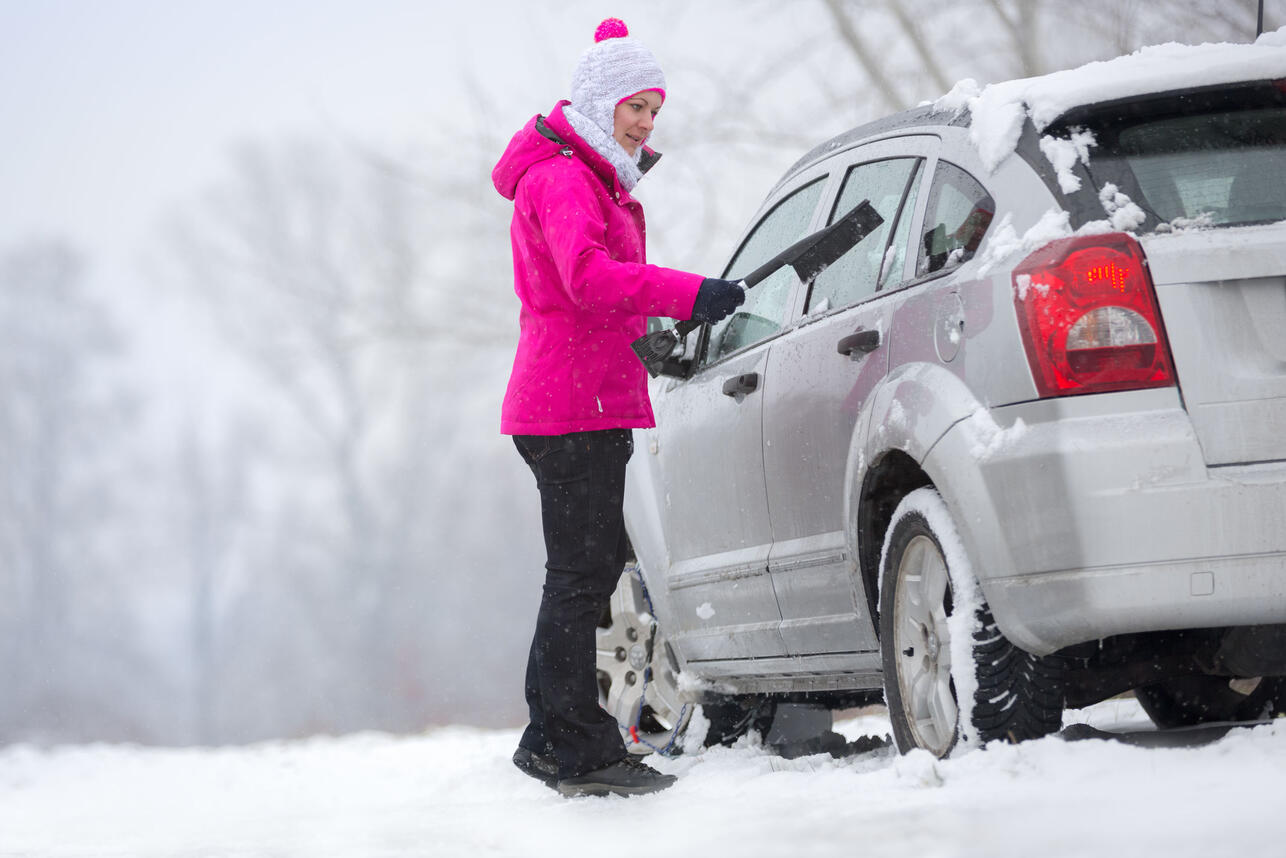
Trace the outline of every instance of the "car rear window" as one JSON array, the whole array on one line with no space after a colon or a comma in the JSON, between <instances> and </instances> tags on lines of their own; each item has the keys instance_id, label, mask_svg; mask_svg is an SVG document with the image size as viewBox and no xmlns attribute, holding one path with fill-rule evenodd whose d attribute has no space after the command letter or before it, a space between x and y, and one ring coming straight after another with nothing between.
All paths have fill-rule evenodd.
<instances>
[{"instance_id":1,"label":"car rear window","mask_svg":"<svg viewBox=\"0 0 1286 858\"><path fill-rule=\"evenodd\" d=\"M1243 99L1221 98L1218 104L1200 104L1200 99L1176 98L1173 102L1149 105L1135 115L1109 116L1087 124L1096 137L1088 168L1096 186L1115 183L1159 223L1195 221L1218 227L1286 220L1286 103L1262 104L1263 100L1278 101L1281 87L1272 87L1266 98L1261 89L1257 105Z\"/></svg>"}]
</instances>

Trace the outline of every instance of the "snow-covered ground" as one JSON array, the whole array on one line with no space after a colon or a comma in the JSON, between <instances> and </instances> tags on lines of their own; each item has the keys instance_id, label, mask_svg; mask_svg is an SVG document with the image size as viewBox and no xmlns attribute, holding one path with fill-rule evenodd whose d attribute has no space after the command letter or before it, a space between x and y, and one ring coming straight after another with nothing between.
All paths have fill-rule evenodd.
<instances>
[{"instance_id":1,"label":"snow-covered ground","mask_svg":"<svg viewBox=\"0 0 1286 858\"><path fill-rule=\"evenodd\" d=\"M1066 741L1056 737L1017 746L991 746L940 762L921 752L901 758L887 749L837 761L823 755L786 761L751 743L655 763L682 779L667 792L646 797L568 800L518 773L508 761L519 731L445 727L413 738L370 734L222 749L160 749L95 745L40 750L21 746L0 750L0 856L96 856L378 858L386 856L735 856L1041 856L1269 856L1283 854L1286 832L1281 796L1286 777L1286 720L1277 720L1195 747L1141 747L1113 740ZM1069 714L1069 720L1115 730L1146 730L1147 720L1131 699ZM885 733L888 720L874 713L836 725L848 737Z\"/></svg>"}]
</instances>

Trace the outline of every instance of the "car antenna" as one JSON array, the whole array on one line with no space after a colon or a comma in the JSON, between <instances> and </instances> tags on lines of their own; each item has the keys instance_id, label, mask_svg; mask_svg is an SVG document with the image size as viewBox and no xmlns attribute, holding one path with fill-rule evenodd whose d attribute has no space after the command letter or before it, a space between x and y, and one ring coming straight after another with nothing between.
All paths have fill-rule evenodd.
<instances>
[{"instance_id":1,"label":"car antenna","mask_svg":"<svg viewBox=\"0 0 1286 858\"><path fill-rule=\"evenodd\" d=\"M1259 0L1258 7L1257 30L1256 39L1263 34L1264 2L1264 0Z\"/></svg>"}]
</instances>

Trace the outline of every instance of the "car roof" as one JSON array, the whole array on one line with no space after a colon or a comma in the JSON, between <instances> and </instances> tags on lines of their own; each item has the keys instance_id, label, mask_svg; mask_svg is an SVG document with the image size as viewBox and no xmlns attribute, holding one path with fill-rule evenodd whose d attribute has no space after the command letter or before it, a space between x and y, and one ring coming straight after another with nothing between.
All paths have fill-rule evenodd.
<instances>
[{"instance_id":1,"label":"car roof","mask_svg":"<svg viewBox=\"0 0 1286 858\"><path fill-rule=\"evenodd\" d=\"M870 121L842 133L812 148L786 171L778 186L802 170L828 157L851 147L867 139L889 134L893 132L951 126L969 127L970 115L968 109L954 110L939 110L929 103Z\"/></svg>"},{"instance_id":2,"label":"car roof","mask_svg":"<svg viewBox=\"0 0 1286 858\"><path fill-rule=\"evenodd\" d=\"M1098 108L1123 105L1164 94L1242 85L1254 81L1279 81L1286 78L1286 26L1249 44L1155 45L1118 57L1037 76L1003 81L980 87L972 80L963 80L940 99L869 122L830 139L809 151L787 171L782 183L810 165L866 139L898 131L946 126L971 127L971 139L989 170L1014 150L1015 119L1038 133L1062 119Z\"/></svg>"}]
</instances>

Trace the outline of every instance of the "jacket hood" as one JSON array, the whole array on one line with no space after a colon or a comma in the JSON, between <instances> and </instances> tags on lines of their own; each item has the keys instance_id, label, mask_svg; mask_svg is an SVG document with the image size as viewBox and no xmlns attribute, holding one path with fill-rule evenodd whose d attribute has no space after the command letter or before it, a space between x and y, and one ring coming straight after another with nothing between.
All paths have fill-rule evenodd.
<instances>
[{"instance_id":1,"label":"jacket hood","mask_svg":"<svg viewBox=\"0 0 1286 858\"><path fill-rule=\"evenodd\" d=\"M565 146L584 162L613 190L619 194L625 194L619 183L615 168L610 163L579 137L563 115L562 109L571 102L564 100L558 103L547 117L534 116L515 134L492 172L493 183L499 193L508 200L515 199L518 184L529 169L535 164L561 154ZM640 162L640 169L645 173L661 155L644 146L644 155ZM542 133L537 123L542 121L547 130L565 142L561 144Z\"/></svg>"},{"instance_id":2,"label":"jacket hood","mask_svg":"<svg viewBox=\"0 0 1286 858\"><path fill-rule=\"evenodd\" d=\"M497 191L505 198L511 201L515 199L518 183L532 166L540 162L559 155L563 147L538 132L536 125L541 116L532 117L513 137L492 172L493 183Z\"/></svg>"}]
</instances>

